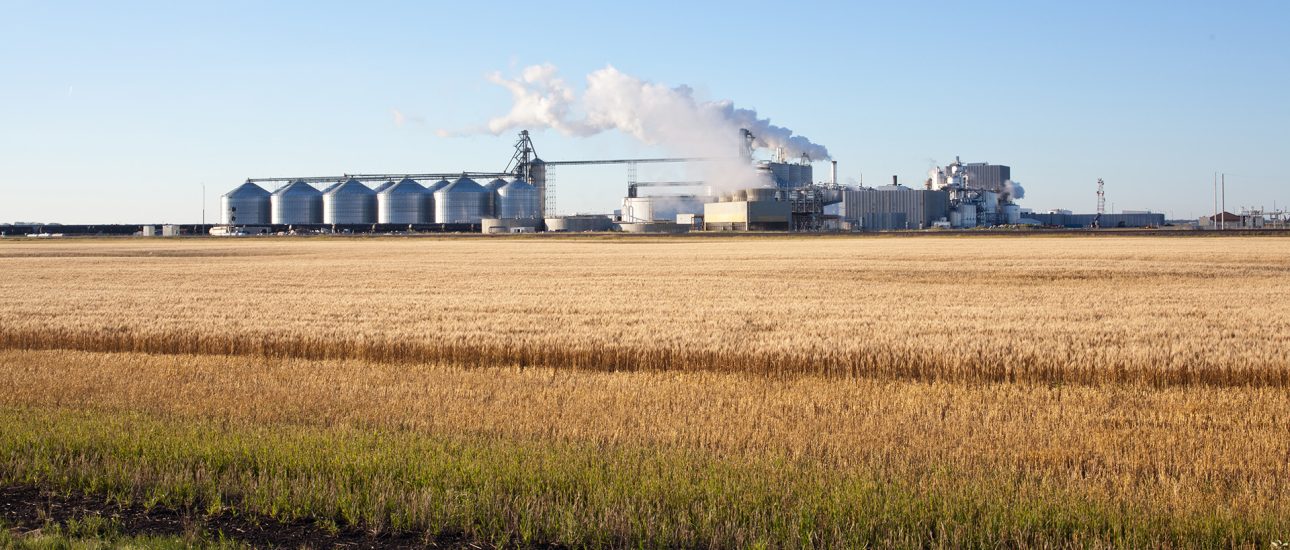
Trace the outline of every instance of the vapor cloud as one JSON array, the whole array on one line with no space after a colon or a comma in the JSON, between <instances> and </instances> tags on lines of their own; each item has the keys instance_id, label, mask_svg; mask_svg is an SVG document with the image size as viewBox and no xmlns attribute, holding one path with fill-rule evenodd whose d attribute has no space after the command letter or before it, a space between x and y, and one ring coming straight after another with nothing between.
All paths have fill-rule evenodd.
<instances>
[{"instance_id":1,"label":"vapor cloud","mask_svg":"<svg viewBox=\"0 0 1290 550\"><path fill-rule=\"evenodd\" d=\"M618 130L646 144L660 146L683 155L722 157L735 156L741 144L740 128L747 128L757 137L757 146L783 149L791 159L806 155L815 160L830 159L828 150L787 128L775 125L752 109L738 108L731 100L699 101L690 87L684 85L672 87L640 79L609 66L586 75L586 89L581 96L561 77L553 64L527 66L518 76L507 78L498 71L488 76L489 81L508 90L513 98L509 113L490 119L485 128L458 132L440 131L441 136L487 132L497 135L518 129L548 128L570 136L589 136L612 130Z\"/></svg>"}]
</instances>

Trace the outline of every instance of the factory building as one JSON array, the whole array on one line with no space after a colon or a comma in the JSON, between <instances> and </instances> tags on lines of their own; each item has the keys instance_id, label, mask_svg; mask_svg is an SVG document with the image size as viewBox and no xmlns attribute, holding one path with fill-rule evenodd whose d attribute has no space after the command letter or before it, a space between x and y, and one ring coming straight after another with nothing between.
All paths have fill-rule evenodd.
<instances>
[{"instance_id":1,"label":"factory building","mask_svg":"<svg viewBox=\"0 0 1290 550\"><path fill-rule=\"evenodd\" d=\"M1165 215L1161 213L1146 213L1102 214L1099 226L1103 228L1125 228L1160 227L1165 224ZM1098 214L1083 214L1055 213L1035 214L1028 214L1028 218L1033 219L1042 225L1070 228L1088 228L1094 226L1094 221L1098 219Z\"/></svg>"},{"instance_id":2,"label":"factory building","mask_svg":"<svg viewBox=\"0 0 1290 550\"><path fill-rule=\"evenodd\" d=\"M1003 193L1009 189L1008 183L1011 179L1010 167L1005 165L995 165L987 163L962 163L957 156L955 162L942 168L933 169L929 176L928 187L934 189L945 187L953 174L960 174L963 188Z\"/></svg>"},{"instance_id":3,"label":"factory building","mask_svg":"<svg viewBox=\"0 0 1290 550\"><path fill-rule=\"evenodd\" d=\"M761 162L756 165L761 181L782 189L793 189L810 185L814 183L812 166L806 161L797 163L781 161L775 161Z\"/></svg>"},{"instance_id":4,"label":"factory building","mask_svg":"<svg viewBox=\"0 0 1290 550\"><path fill-rule=\"evenodd\" d=\"M738 191L722 197L718 202L705 204L703 212L703 229L710 231L786 231L791 229L793 211L791 202L783 199L782 192L775 188L755 188Z\"/></svg>"},{"instance_id":5,"label":"factory building","mask_svg":"<svg viewBox=\"0 0 1290 550\"><path fill-rule=\"evenodd\" d=\"M875 188L847 189L842 191L842 200L838 214L843 226L859 230L884 230L923 229L932 227L935 222L948 218L950 214L950 194L944 190L913 189L902 185L894 184Z\"/></svg>"}]
</instances>

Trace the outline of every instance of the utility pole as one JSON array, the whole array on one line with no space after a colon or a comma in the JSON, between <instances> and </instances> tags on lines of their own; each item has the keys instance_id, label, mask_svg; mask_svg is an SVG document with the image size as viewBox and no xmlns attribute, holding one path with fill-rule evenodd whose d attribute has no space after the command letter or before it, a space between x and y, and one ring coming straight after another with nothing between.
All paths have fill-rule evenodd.
<instances>
[{"instance_id":1,"label":"utility pole","mask_svg":"<svg viewBox=\"0 0 1290 550\"><path fill-rule=\"evenodd\" d=\"M1222 215L1221 229L1225 230L1226 215L1225 194L1225 173L1221 175L1222 210L1221 217Z\"/></svg>"},{"instance_id":2,"label":"utility pole","mask_svg":"<svg viewBox=\"0 0 1290 550\"><path fill-rule=\"evenodd\" d=\"M206 221L206 205L205 200L206 190L204 182L201 183L202 190L201 199L202 207L201 212L202 210L202 231L206 230L205 229Z\"/></svg>"},{"instance_id":3,"label":"utility pole","mask_svg":"<svg viewBox=\"0 0 1290 550\"><path fill-rule=\"evenodd\" d=\"M1213 178L1213 214L1211 218L1211 229L1217 230L1218 226L1218 173L1214 171Z\"/></svg>"}]
</instances>

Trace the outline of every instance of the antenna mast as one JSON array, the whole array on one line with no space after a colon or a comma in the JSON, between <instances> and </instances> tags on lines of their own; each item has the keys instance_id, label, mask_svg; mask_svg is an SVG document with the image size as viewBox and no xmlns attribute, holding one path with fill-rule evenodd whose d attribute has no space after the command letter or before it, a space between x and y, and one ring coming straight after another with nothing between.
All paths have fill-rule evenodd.
<instances>
[{"instance_id":1,"label":"antenna mast","mask_svg":"<svg viewBox=\"0 0 1290 550\"><path fill-rule=\"evenodd\" d=\"M1100 177L1097 181L1097 212L1093 224L1093 228L1100 228L1102 218L1105 213L1105 199L1104 182Z\"/></svg>"}]
</instances>

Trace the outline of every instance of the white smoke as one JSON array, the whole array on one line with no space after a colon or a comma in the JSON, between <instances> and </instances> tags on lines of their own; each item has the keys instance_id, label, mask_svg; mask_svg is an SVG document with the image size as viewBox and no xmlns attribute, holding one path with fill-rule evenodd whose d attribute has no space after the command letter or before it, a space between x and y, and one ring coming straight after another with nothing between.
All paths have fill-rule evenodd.
<instances>
[{"instance_id":1,"label":"white smoke","mask_svg":"<svg viewBox=\"0 0 1290 550\"><path fill-rule=\"evenodd\" d=\"M1013 199L1015 200L1024 199L1025 191L1018 181L1008 180L1005 183L1005 192Z\"/></svg>"},{"instance_id":2,"label":"white smoke","mask_svg":"<svg viewBox=\"0 0 1290 550\"><path fill-rule=\"evenodd\" d=\"M519 129L550 128L566 135L585 137L611 130L618 130L648 145L660 146L679 155L732 159L718 164L720 169L704 169L705 180L719 189L733 189L758 185L755 171L750 165L736 161L744 141L739 129L748 129L755 137L757 146L783 149L788 158L794 159L805 155L814 160L827 160L831 156L826 148L786 128L774 125L750 109L736 108L732 101L699 101L688 86L671 87L643 80L621 72L609 65L586 76L587 86L581 97L560 77L556 66L546 64L527 67L516 78L506 78L495 72L487 79L511 92L513 103L509 113L490 120L485 128L461 133L487 132L496 135ZM440 131L441 136L455 133Z\"/></svg>"}]
</instances>

